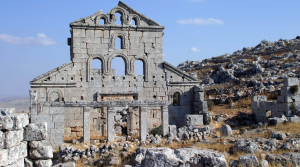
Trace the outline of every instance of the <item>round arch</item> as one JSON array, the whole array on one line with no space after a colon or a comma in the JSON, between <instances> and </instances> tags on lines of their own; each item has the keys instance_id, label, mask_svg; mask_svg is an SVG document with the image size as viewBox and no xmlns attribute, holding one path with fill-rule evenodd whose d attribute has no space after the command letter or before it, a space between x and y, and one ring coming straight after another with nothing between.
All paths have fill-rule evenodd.
<instances>
[{"instance_id":1,"label":"round arch","mask_svg":"<svg viewBox=\"0 0 300 167\"><path fill-rule=\"evenodd\" d=\"M128 18L128 22L132 23L131 22L133 18L134 19L137 27L138 26L140 25L140 17L138 15L134 14L130 14Z\"/></svg>"},{"instance_id":2,"label":"round arch","mask_svg":"<svg viewBox=\"0 0 300 167\"><path fill-rule=\"evenodd\" d=\"M110 74L112 73L112 60L116 57L120 57L124 60L125 66L125 75L131 74L128 72L131 71L127 68L129 68L129 62L128 58L125 54L121 53L115 53L110 56L109 57L107 63L107 73Z\"/></svg>"},{"instance_id":3,"label":"round arch","mask_svg":"<svg viewBox=\"0 0 300 167\"><path fill-rule=\"evenodd\" d=\"M109 17L108 16L103 14L104 15L101 15L97 16L96 20L96 24L99 25L100 25L100 19L104 19L104 25L110 24L110 22L111 22Z\"/></svg>"},{"instance_id":4,"label":"round arch","mask_svg":"<svg viewBox=\"0 0 300 167\"><path fill-rule=\"evenodd\" d=\"M121 16L121 23L123 24L127 24L126 18L128 17L125 17L129 14L127 14L127 10L126 12L123 8L117 7L113 9L109 12L107 12L111 14L109 15L115 15L115 13L119 13ZM115 19L114 20L115 22Z\"/></svg>"},{"instance_id":5,"label":"round arch","mask_svg":"<svg viewBox=\"0 0 300 167\"><path fill-rule=\"evenodd\" d=\"M171 102L171 96L175 93L179 93L180 97L180 99L183 93L183 91L179 88L174 88L170 90L168 96L168 101ZM180 105L182 105L182 100L178 101L180 102Z\"/></svg>"},{"instance_id":6,"label":"round arch","mask_svg":"<svg viewBox=\"0 0 300 167\"><path fill-rule=\"evenodd\" d=\"M123 49L127 48L127 42L126 42L127 40L125 34L121 33L115 33L111 35L109 46L111 48L116 48L116 38L119 37L120 37L121 41L121 49Z\"/></svg>"},{"instance_id":7,"label":"round arch","mask_svg":"<svg viewBox=\"0 0 300 167\"><path fill-rule=\"evenodd\" d=\"M101 71L102 69L102 74L107 74L106 65L105 58L101 55L89 55L89 57L87 61L87 79L88 83L90 81L91 71L91 64L94 59L96 59L100 60L102 64L102 68Z\"/></svg>"},{"instance_id":8,"label":"round arch","mask_svg":"<svg viewBox=\"0 0 300 167\"><path fill-rule=\"evenodd\" d=\"M135 61L137 60L141 60L143 63L143 68L145 80L143 81L148 81L148 65L147 58L144 56L136 56L132 58L130 62L130 72L131 74L135 74Z\"/></svg>"},{"instance_id":9,"label":"round arch","mask_svg":"<svg viewBox=\"0 0 300 167\"><path fill-rule=\"evenodd\" d=\"M59 94L58 95L58 98L59 102L62 102L63 95L61 91L58 89L54 89L56 90L52 90L48 91L47 96L47 101L51 102L51 96L55 93Z\"/></svg>"}]
</instances>

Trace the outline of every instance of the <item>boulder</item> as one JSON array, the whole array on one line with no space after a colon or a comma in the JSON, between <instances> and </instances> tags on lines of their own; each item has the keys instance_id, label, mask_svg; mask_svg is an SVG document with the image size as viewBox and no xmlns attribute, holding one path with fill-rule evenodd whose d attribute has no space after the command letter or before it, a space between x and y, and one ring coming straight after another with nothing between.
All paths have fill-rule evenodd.
<instances>
[{"instance_id":1,"label":"boulder","mask_svg":"<svg viewBox=\"0 0 300 167\"><path fill-rule=\"evenodd\" d=\"M182 148L174 150L164 147L161 147L157 148L148 148L145 155L144 159L142 161L142 165L148 167L157 166L180 166L184 167L193 166L198 166L219 167L226 167L227 163L223 154L191 148ZM137 154L137 156L141 157L141 155Z\"/></svg>"},{"instance_id":2,"label":"boulder","mask_svg":"<svg viewBox=\"0 0 300 167\"><path fill-rule=\"evenodd\" d=\"M45 123L37 123L39 124L32 123L28 124L24 129L24 134L23 136L25 141L36 141L45 140L47 137L47 123L43 122Z\"/></svg>"},{"instance_id":3,"label":"boulder","mask_svg":"<svg viewBox=\"0 0 300 167\"><path fill-rule=\"evenodd\" d=\"M253 154L245 154L247 155L240 156L239 159L239 166L242 167L258 167L259 165L259 163L255 155Z\"/></svg>"},{"instance_id":4,"label":"boulder","mask_svg":"<svg viewBox=\"0 0 300 167\"><path fill-rule=\"evenodd\" d=\"M222 129L221 127L222 132L222 136L231 136L233 132L230 126L226 124L227 125L222 125Z\"/></svg>"}]
</instances>

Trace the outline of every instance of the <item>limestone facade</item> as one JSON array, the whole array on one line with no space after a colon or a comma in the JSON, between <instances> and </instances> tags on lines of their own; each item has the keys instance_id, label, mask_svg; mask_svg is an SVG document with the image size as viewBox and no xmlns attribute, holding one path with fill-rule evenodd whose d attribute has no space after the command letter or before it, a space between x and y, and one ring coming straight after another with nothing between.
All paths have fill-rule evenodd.
<instances>
[{"instance_id":1,"label":"limestone facade","mask_svg":"<svg viewBox=\"0 0 300 167\"><path fill-rule=\"evenodd\" d=\"M37 123L42 122L48 122L49 143L55 146L60 145L64 139L84 137L87 142L90 138L107 137L108 141L114 141L115 131L120 131L114 126L117 113L116 108L128 108L127 127L127 132L131 130L138 133L142 140L146 138L146 133L155 127L162 126L163 136L169 132L169 125L184 125L185 115L207 110L203 94L203 89L199 88L199 80L192 76L163 61L163 44L164 26L136 11L120 1L118 5L105 14L101 10L92 15L70 23L71 38L67 39L70 46L70 57L71 61L30 81L31 88L30 93L31 100L30 113L31 122ZM125 76L115 76L112 66L112 60L117 57L121 57L125 64ZM135 63L138 59L143 62L143 75L135 76ZM102 67L98 69L92 69L91 64L95 61L101 61ZM179 93L178 103L173 106L173 97L174 93ZM115 48L117 39L121 39L120 49ZM122 25L114 24L117 19L121 19ZM120 18L116 18L116 13L121 14ZM104 24L100 24L100 19L104 20Z\"/></svg>"}]
</instances>

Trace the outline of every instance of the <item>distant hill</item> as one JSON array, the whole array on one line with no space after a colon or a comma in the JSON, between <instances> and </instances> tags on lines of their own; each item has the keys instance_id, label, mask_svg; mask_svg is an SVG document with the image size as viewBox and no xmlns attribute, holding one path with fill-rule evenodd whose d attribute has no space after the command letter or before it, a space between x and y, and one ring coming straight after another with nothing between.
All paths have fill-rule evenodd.
<instances>
[{"instance_id":1,"label":"distant hill","mask_svg":"<svg viewBox=\"0 0 300 167\"><path fill-rule=\"evenodd\" d=\"M0 99L0 108L15 108L17 113L18 112L29 111L30 99L28 98L24 98L24 96L22 100L21 96L17 96L14 98L19 98L17 99L12 99L13 97L7 97L1 96Z\"/></svg>"}]
</instances>

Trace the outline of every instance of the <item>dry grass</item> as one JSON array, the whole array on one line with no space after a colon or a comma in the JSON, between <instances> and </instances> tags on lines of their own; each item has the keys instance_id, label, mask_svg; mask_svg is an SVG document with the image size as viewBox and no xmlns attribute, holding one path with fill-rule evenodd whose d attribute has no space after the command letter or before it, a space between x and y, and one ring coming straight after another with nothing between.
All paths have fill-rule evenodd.
<instances>
[{"instance_id":1,"label":"dry grass","mask_svg":"<svg viewBox=\"0 0 300 167\"><path fill-rule=\"evenodd\" d=\"M227 114L229 118L230 117L235 116L237 115L239 111L247 113L251 113L252 111L250 107L246 108L241 108L241 105L237 106L236 104L233 109L228 108L229 105L227 104L220 104L218 105L214 105L213 108L213 114Z\"/></svg>"}]
</instances>

